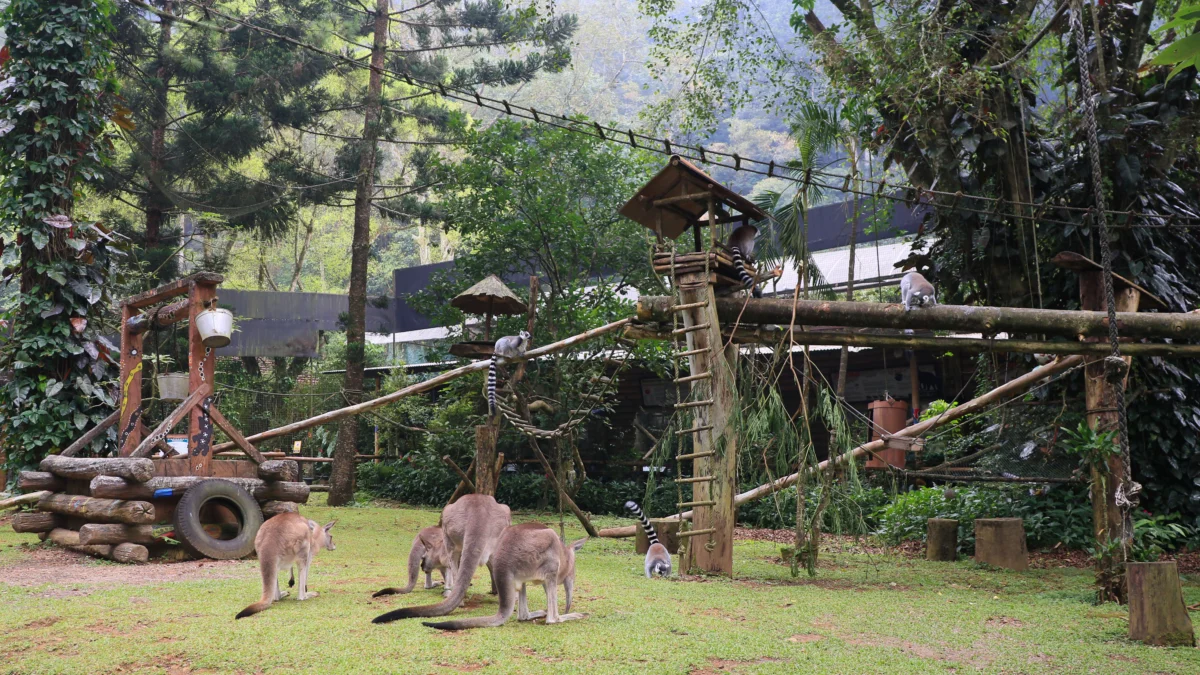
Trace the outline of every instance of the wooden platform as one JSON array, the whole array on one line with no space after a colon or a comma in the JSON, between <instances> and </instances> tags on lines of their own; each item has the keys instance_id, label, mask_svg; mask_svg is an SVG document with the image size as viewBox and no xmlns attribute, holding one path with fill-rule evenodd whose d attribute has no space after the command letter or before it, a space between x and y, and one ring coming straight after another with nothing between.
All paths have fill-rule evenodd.
<instances>
[{"instance_id":1,"label":"wooden platform","mask_svg":"<svg viewBox=\"0 0 1200 675\"><path fill-rule=\"evenodd\" d=\"M733 262L733 256L723 247L703 252L694 252L675 255L672 268L672 255L668 252L656 252L653 257L653 268L656 274L670 276L674 270L675 275L689 273L703 273L706 265L705 260L707 256L710 282L719 287L729 287L742 288L743 284ZM746 263L745 270L752 275L758 274L752 265Z\"/></svg>"}]
</instances>

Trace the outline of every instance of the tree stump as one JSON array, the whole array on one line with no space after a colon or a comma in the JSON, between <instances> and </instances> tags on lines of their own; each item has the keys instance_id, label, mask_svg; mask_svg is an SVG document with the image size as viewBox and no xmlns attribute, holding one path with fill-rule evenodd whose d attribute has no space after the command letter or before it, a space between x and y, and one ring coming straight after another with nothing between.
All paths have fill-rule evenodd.
<instances>
[{"instance_id":1,"label":"tree stump","mask_svg":"<svg viewBox=\"0 0 1200 675\"><path fill-rule=\"evenodd\" d=\"M1196 643L1193 626L1183 596L1176 561L1163 562L1127 563L1127 579L1129 610L1129 638L1153 645L1194 647Z\"/></svg>"},{"instance_id":2,"label":"tree stump","mask_svg":"<svg viewBox=\"0 0 1200 675\"><path fill-rule=\"evenodd\" d=\"M927 533L926 558L931 561L952 562L957 561L958 529L959 521L955 519L930 518L927 522Z\"/></svg>"},{"instance_id":3,"label":"tree stump","mask_svg":"<svg viewBox=\"0 0 1200 675\"><path fill-rule=\"evenodd\" d=\"M679 528L679 520L649 519L655 530L660 542L666 547L669 553L678 554L679 544L678 532ZM645 554L649 548L649 541L646 533L640 526L636 526L635 541L635 549L638 554Z\"/></svg>"},{"instance_id":4,"label":"tree stump","mask_svg":"<svg viewBox=\"0 0 1200 675\"><path fill-rule=\"evenodd\" d=\"M1022 519L1018 518L975 519L975 561L998 567L1020 571L1028 569L1028 556L1025 533Z\"/></svg>"},{"instance_id":5,"label":"tree stump","mask_svg":"<svg viewBox=\"0 0 1200 675\"><path fill-rule=\"evenodd\" d=\"M301 481L299 463L293 460L269 460L262 463L258 466L258 477L265 481L273 481L296 482Z\"/></svg>"},{"instance_id":6,"label":"tree stump","mask_svg":"<svg viewBox=\"0 0 1200 675\"><path fill-rule=\"evenodd\" d=\"M64 527L65 521L61 515L51 513L31 511L17 513L12 517L11 524L14 531L20 533L31 533L48 532L55 529Z\"/></svg>"},{"instance_id":7,"label":"tree stump","mask_svg":"<svg viewBox=\"0 0 1200 675\"><path fill-rule=\"evenodd\" d=\"M499 427L492 425L476 425L475 430L476 449L475 466L475 485L477 494L494 495L498 484L499 475L496 469L497 445L499 434Z\"/></svg>"}]
</instances>

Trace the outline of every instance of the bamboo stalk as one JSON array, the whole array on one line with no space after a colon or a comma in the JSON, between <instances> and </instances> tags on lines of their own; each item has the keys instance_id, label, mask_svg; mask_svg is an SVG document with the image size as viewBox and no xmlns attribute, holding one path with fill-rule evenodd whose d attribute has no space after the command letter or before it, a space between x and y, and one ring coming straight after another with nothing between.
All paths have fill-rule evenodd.
<instances>
[{"instance_id":1,"label":"bamboo stalk","mask_svg":"<svg viewBox=\"0 0 1200 675\"><path fill-rule=\"evenodd\" d=\"M490 360L481 360L441 374L430 379L401 389L387 395L335 410L287 425L259 433L245 438L252 443L287 435L313 427L320 426L382 407L408 396L433 390L450 381L471 373L486 370L490 364ZM522 360L527 361L558 352L578 344L619 329L627 325L633 319L625 318L528 352ZM213 452L232 450L236 444L228 442L213 447Z\"/></svg>"}]
</instances>

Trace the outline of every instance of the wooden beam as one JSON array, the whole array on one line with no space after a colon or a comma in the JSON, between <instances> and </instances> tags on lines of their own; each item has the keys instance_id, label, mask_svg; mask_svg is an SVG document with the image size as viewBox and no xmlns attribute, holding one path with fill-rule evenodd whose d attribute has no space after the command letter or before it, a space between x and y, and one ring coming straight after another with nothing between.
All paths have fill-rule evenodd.
<instances>
[{"instance_id":1,"label":"wooden beam","mask_svg":"<svg viewBox=\"0 0 1200 675\"><path fill-rule=\"evenodd\" d=\"M313 417L247 437L247 441L252 443L290 434L306 429L331 423L347 417L364 413L389 404L408 396L434 390L451 381L468 374L487 370L490 364L489 360L482 360L455 369L380 397L318 415ZM522 360L527 361L558 352L594 338L621 329L633 319L625 318L528 352ZM214 446L214 453L235 448L235 443L229 442Z\"/></svg>"},{"instance_id":2,"label":"wooden beam","mask_svg":"<svg viewBox=\"0 0 1200 675\"><path fill-rule=\"evenodd\" d=\"M114 522L132 524L149 524L155 522L155 507L150 502L142 501L104 499L58 493L47 495L38 500L37 510L57 513L67 516L72 516L95 522Z\"/></svg>"},{"instance_id":3,"label":"wooden beam","mask_svg":"<svg viewBox=\"0 0 1200 675\"><path fill-rule=\"evenodd\" d=\"M119 404L118 441L118 455L127 456L139 446L143 437L141 430L140 423L143 412L142 391L143 356L142 350L143 336L130 331L128 324L138 310L131 306L123 306L122 313L120 345Z\"/></svg>"},{"instance_id":4,"label":"wooden beam","mask_svg":"<svg viewBox=\"0 0 1200 675\"><path fill-rule=\"evenodd\" d=\"M204 383L197 388L154 429L152 433L139 444L129 456L134 457L148 457L154 448L157 441L165 438L172 428L178 424L186 415L211 393L211 385Z\"/></svg>"},{"instance_id":5,"label":"wooden beam","mask_svg":"<svg viewBox=\"0 0 1200 675\"><path fill-rule=\"evenodd\" d=\"M652 206L660 208L664 206L671 205L683 202L698 201L706 202L713 197L712 191L702 191L704 192L693 193L661 198L653 201Z\"/></svg>"},{"instance_id":6,"label":"wooden beam","mask_svg":"<svg viewBox=\"0 0 1200 675\"><path fill-rule=\"evenodd\" d=\"M199 313L205 310L206 306L216 301L216 286L211 284L193 284L188 292L189 311L188 341L189 391L196 392L205 387L211 396L216 376L215 368L216 362L214 351L205 347L199 332L196 319ZM212 420L198 404L191 408L188 425L188 457L193 475L211 475L212 429Z\"/></svg>"},{"instance_id":7,"label":"wooden beam","mask_svg":"<svg viewBox=\"0 0 1200 675\"><path fill-rule=\"evenodd\" d=\"M260 465L267 461L265 457L250 443L244 437L237 428L232 425L215 405L207 405L207 411L212 420L221 430L225 432L236 445L248 456L256 463Z\"/></svg>"},{"instance_id":8,"label":"wooden beam","mask_svg":"<svg viewBox=\"0 0 1200 675\"><path fill-rule=\"evenodd\" d=\"M100 475L114 476L140 482L148 481L154 474L154 465L151 460L142 458L83 458L63 457L59 455L50 455L43 459L39 466L40 470L52 473L63 478L79 480L89 480Z\"/></svg>"},{"instance_id":9,"label":"wooden beam","mask_svg":"<svg viewBox=\"0 0 1200 675\"><path fill-rule=\"evenodd\" d=\"M741 324L788 324L793 322L799 325L839 326L877 328L948 330L980 332L986 335L1000 332L1062 335L1074 338L1083 335L1107 335L1107 316L1105 312L944 305L908 311L901 304L831 301L723 297L716 300L719 319L727 325L740 320ZM1158 337L1180 339L1200 339L1200 314L1180 313L1118 313L1119 332L1125 337ZM644 296L637 302L637 317L643 321L670 321L671 298L664 296Z\"/></svg>"},{"instance_id":10,"label":"wooden beam","mask_svg":"<svg viewBox=\"0 0 1200 675\"><path fill-rule=\"evenodd\" d=\"M102 433L108 428L119 421L121 414L119 410L111 414L62 451L59 456L68 457L72 457L82 449L89 445Z\"/></svg>"},{"instance_id":11,"label":"wooden beam","mask_svg":"<svg viewBox=\"0 0 1200 675\"><path fill-rule=\"evenodd\" d=\"M136 314L125 323L132 334L139 334L156 329L167 327L177 322L187 318L188 308L187 299L161 308L152 312Z\"/></svg>"},{"instance_id":12,"label":"wooden beam","mask_svg":"<svg viewBox=\"0 0 1200 675\"><path fill-rule=\"evenodd\" d=\"M186 294L193 284L215 286L223 282L224 277L219 274L208 272L200 272L184 278L135 295L120 302L121 306L137 309L149 306L177 296Z\"/></svg>"}]
</instances>

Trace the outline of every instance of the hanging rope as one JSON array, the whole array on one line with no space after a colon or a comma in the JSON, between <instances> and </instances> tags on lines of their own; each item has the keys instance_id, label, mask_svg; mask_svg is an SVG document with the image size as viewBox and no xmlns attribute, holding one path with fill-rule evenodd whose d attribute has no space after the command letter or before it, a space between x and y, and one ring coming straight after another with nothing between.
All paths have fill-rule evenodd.
<instances>
[{"instance_id":1,"label":"hanging rope","mask_svg":"<svg viewBox=\"0 0 1200 675\"><path fill-rule=\"evenodd\" d=\"M1106 211L1096 114L1096 97L1089 71L1087 41L1083 25L1081 0L1072 0L1071 25L1075 39L1080 82L1080 100L1090 156L1094 205L1090 215L1099 223L1102 272L1108 322L1108 334L1112 354L1104 359L1105 376L1116 390L1118 425L1122 471L1114 499L1122 513L1125 535L1122 540L1122 549L1127 560L1128 539L1131 534L1131 512L1136 503L1141 487L1132 481L1131 475L1127 417L1123 381L1129 367L1121 356L1116 313L1116 304L1112 276L1112 256L1110 248L1110 232ZM1101 35L1095 35L1097 52L1102 51Z\"/></svg>"}]
</instances>

